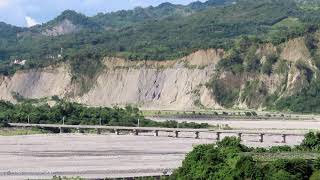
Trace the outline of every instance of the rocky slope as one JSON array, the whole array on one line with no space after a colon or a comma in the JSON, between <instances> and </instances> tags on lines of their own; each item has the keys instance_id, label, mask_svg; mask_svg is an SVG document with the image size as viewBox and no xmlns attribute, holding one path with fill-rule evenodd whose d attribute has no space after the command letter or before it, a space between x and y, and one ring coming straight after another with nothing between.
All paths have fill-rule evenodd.
<instances>
[{"instance_id":1,"label":"rocky slope","mask_svg":"<svg viewBox=\"0 0 320 180\"><path fill-rule=\"evenodd\" d=\"M260 67L258 71L254 69L248 72L247 71L243 71L235 73L228 70L221 71L214 76L210 84L213 90L213 93L219 104L224 104L224 106L242 108L265 108L269 102L269 105L274 105L278 100L298 94L304 89L308 89L312 81L317 81L318 69L315 64L315 62L306 44L305 38L301 37L290 40L288 42L275 46L271 44L264 44L260 45L255 52L255 58L259 58L258 63ZM270 73L263 73L263 66L268 63L270 63ZM269 57L274 57L277 59L273 60ZM230 98L226 100L225 96L230 97ZM222 90L227 93L221 93ZM274 61L271 63L267 61ZM215 90L221 92L214 92Z\"/></svg>"},{"instance_id":2,"label":"rocky slope","mask_svg":"<svg viewBox=\"0 0 320 180\"><path fill-rule=\"evenodd\" d=\"M266 74L259 72L246 72L236 73L229 71L217 71L216 66L222 61L226 61L228 53L221 49L217 50L213 49L198 51L181 59L166 61L132 61L116 58L107 58L103 59L104 68L96 77L88 91L80 93L80 84L74 81L69 66L61 64L57 66L48 67L43 69L19 71L11 77L0 76L0 99L16 102L17 96L34 99L56 96L92 106L107 106L133 104L145 109L172 109L176 110L200 108L219 108L226 107L217 97L217 93L211 85L212 81L221 88L225 96L229 96L231 91L233 93L232 106L240 108L263 108L267 98L276 95L276 99L290 96L299 92L310 83L310 78L317 76L317 70L309 50L306 45L304 38L297 38L277 46L266 44L260 45L254 53L259 59L261 66L269 61L268 56L273 55L279 58L272 66L272 73ZM308 77L308 68L311 72L312 77Z\"/></svg>"},{"instance_id":3,"label":"rocky slope","mask_svg":"<svg viewBox=\"0 0 320 180\"><path fill-rule=\"evenodd\" d=\"M72 76L67 65L61 65L57 67L49 67L44 69L23 71L18 72L11 77L6 77L2 76L0 82L0 98L5 100L14 101L17 94L25 98L42 98L56 96L92 106L105 106L135 104L146 109L186 109L194 107L195 101L201 101L201 103L209 107L219 106L214 101L209 91L204 85L212 76L214 67L219 61L223 55L223 50L215 50L211 49L204 51L198 51L186 57L173 61L143 61L137 62L114 58L105 58L104 61L105 68L97 77L93 87L86 93L80 96L77 92L79 89L79 84L75 84L72 80Z\"/></svg>"},{"instance_id":4,"label":"rocky slope","mask_svg":"<svg viewBox=\"0 0 320 180\"><path fill-rule=\"evenodd\" d=\"M80 28L77 28L77 26L73 24L70 20L66 19L64 20L55 26L54 25L51 29L47 29L42 32L43 35L48 36L56 36L68 34L76 32L80 30Z\"/></svg>"},{"instance_id":5,"label":"rocky slope","mask_svg":"<svg viewBox=\"0 0 320 180\"><path fill-rule=\"evenodd\" d=\"M11 77L1 76L0 79L0 98L4 100L15 101L14 95L18 95L22 96L26 98L35 99L39 98L50 97L56 95L64 97L70 87L71 79L71 75L68 70L67 66L64 65L59 67L50 67L43 69L36 70L20 71L16 73Z\"/></svg>"}]
</instances>

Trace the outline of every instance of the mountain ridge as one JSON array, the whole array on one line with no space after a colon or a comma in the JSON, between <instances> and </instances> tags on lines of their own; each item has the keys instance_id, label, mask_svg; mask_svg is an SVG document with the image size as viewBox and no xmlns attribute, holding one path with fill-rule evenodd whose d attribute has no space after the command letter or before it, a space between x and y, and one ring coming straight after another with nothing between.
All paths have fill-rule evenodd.
<instances>
[{"instance_id":1,"label":"mountain ridge","mask_svg":"<svg viewBox=\"0 0 320 180\"><path fill-rule=\"evenodd\" d=\"M138 6L131 10L120 10L112 12L104 13L98 13L95 15L90 17L78 12L77 11L68 9L63 11L57 16L53 19L38 25L31 27L31 29L44 25L48 24L52 24L55 21L60 20L64 20L62 19L78 16L83 16L80 18L85 19L89 19L92 21L98 21L95 19L101 16L111 16L116 17L113 15L120 16L132 15L135 13L144 12L142 11L147 12L151 10L154 11L162 11L166 9L173 10L176 8L186 9L190 8L192 10L202 10L208 7L213 6L219 6L223 5L230 4L236 0L209 0L205 2L197 1L196 1L186 5L174 4L167 2L162 3L157 6L140 7ZM0 23L10 25L14 27L23 29L27 29L28 28L16 26L4 22L0 22ZM108 17L104 17L108 20L111 19Z\"/></svg>"}]
</instances>

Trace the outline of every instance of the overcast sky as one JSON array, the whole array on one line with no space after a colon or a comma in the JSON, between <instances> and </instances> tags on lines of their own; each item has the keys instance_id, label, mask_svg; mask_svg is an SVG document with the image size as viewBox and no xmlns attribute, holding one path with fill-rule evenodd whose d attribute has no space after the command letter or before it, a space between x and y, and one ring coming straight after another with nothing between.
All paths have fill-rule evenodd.
<instances>
[{"instance_id":1,"label":"overcast sky","mask_svg":"<svg viewBox=\"0 0 320 180\"><path fill-rule=\"evenodd\" d=\"M123 9L132 9L135 7L140 6L144 7L152 5L155 6L163 2L170 2L176 4L187 4L196 0L0 0L0 21L4 22L18 26L31 26L40 23L46 22L52 19L58 15L63 11L69 9L77 11L87 15L92 16L100 12L108 12L115 11Z\"/></svg>"}]
</instances>

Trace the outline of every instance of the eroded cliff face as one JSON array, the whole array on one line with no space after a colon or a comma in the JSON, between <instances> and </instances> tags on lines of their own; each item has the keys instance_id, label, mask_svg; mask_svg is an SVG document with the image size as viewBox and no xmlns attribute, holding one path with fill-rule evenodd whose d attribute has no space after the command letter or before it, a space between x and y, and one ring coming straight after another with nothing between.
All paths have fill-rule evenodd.
<instances>
[{"instance_id":1,"label":"eroded cliff face","mask_svg":"<svg viewBox=\"0 0 320 180\"><path fill-rule=\"evenodd\" d=\"M11 77L0 76L0 99L6 100L10 101L15 102L14 94L17 94L26 98L38 99L39 98L50 97L56 95L63 97L69 91L69 87L71 83L71 76L66 65L61 65L58 67L50 67L43 69L36 70L20 71L16 73Z\"/></svg>"},{"instance_id":2,"label":"eroded cliff face","mask_svg":"<svg viewBox=\"0 0 320 180\"><path fill-rule=\"evenodd\" d=\"M199 51L181 59L173 61L142 61L138 62L128 61L117 58L105 58L104 63L106 68L104 72L99 75L96 83L89 92L82 96L74 98L74 101L90 105L107 106L118 104L120 105L127 104L136 104L145 109L190 109L196 106L195 102L200 100L202 104L206 104L210 106L217 106L209 92L204 85L211 77L214 71L214 67L220 60L223 55L223 50L212 50Z\"/></svg>"},{"instance_id":3,"label":"eroded cliff face","mask_svg":"<svg viewBox=\"0 0 320 180\"><path fill-rule=\"evenodd\" d=\"M215 76L215 81L218 81L226 91L236 90L236 94L232 104L233 107L240 108L264 108L267 98L273 95L273 101L299 93L303 88L307 88L313 78L317 77L318 71L317 67L316 67L309 50L306 45L304 38L296 38L289 41L278 46L274 46L271 44L265 44L258 47L255 55L260 58L260 64L263 66L268 60L268 56L272 55L278 57L278 59L271 67L271 74L265 74L261 72L249 72L233 73L229 71L223 71Z\"/></svg>"},{"instance_id":4,"label":"eroded cliff face","mask_svg":"<svg viewBox=\"0 0 320 180\"><path fill-rule=\"evenodd\" d=\"M116 58L104 58L105 69L97 76L96 81L89 91L80 96L75 93L79 88L72 80L72 76L67 65L62 65L36 70L22 71L18 72L11 77L0 77L0 98L6 100L15 101L14 94L33 99L56 96L92 106L105 106L134 104L144 109L189 109L194 108L202 104L208 107L220 107L215 102L210 92L204 85L211 77L214 72L215 65L219 62L224 53L223 50L218 50L210 49L196 52L186 57L172 61L132 61Z\"/></svg>"},{"instance_id":5,"label":"eroded cliff face","mask_svg":"<svg viewBox=\"0 0 320 180\"><path fill-rule=\"evenodd\" d=\"M67 19L64 20L55 26L49 29L47 29L41 32L42 35L49 36L56 36L68 34L79 31L80 29L69 20Z\"/></svg>"},{"instance_id":6,"label":"eroded cliff face","mask_svg":"<svg viewBox=\"0 0 320 180\"><path fill-rule=\"evenodd\" d=\"M52 67L36 70L20 71L16 73L11 77L0 76L0 99L16 102L16 95L26 98L30 98L34 99L45 98L49 99L53 96L57 96L72 101L92 106L103 106L124 105L131 104L136 105L143 109L154 109L189 110L197 108L223 108L219 100L215 95L213 88L208 85L208 82L217 81L220 85L220 90L233 93L234 101L231 106L239 108L263 108L264 104L268 96L275 96L278 98L290 96L300 91L310 83L310 72L306 72L306 68L312 71L312 76L317 76L317 69L303 38L296 38L278 46L274 46L270 44L261 45L256 51L256 56L260 58L260 64L262 65L268 62L268 56L274 55L280 58L272 65L272 73L266 74L259 72L245 72L236 74L229 71L217 71L216 66L219 62L224 60L228 53L220 49L201 50L180 59L167 61L131 61L118 58L106 58L103 60L104 68L96 77L91 84L88 91L80 93L81 90L79 82L75 82L68 65L62 64Z\"/></svg>"}]
</instances>

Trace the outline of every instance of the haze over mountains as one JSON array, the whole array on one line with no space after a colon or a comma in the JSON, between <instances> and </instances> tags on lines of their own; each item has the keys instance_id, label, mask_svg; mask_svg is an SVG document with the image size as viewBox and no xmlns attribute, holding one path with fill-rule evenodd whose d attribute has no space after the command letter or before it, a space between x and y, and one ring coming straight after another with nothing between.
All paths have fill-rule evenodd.
<instances>
[{"instance_id":1,"label":"haze over mountains","mask_svg":"<svg viewBox=\"0 0 320 180\"><path fill-rule=\"evenodd\" d=\"M14 101L17 97L28 98L47 98L55 95L89 105L136 104L143 106L153 106L157 108L227 107L248 108L266 108L307 112L317 111L320 100L320 88L318 74L320 65L319 40L320 8L319 1L285 0L210 0L206 2L195 2L185 6L164 3L156 7L138 8L133 10L102 14L90 17L68 10L47 23L29 28L22 28L0 23L0 73L4 75L0 86L3 90L0 98ZM13 60L27 60L25 65L13 64ZM46 87L45 82L52 82L56 87ZM114 95L114 87L119 90ZM305 104L300 108L299 103Z\"/></svg>"}]
</instances>

